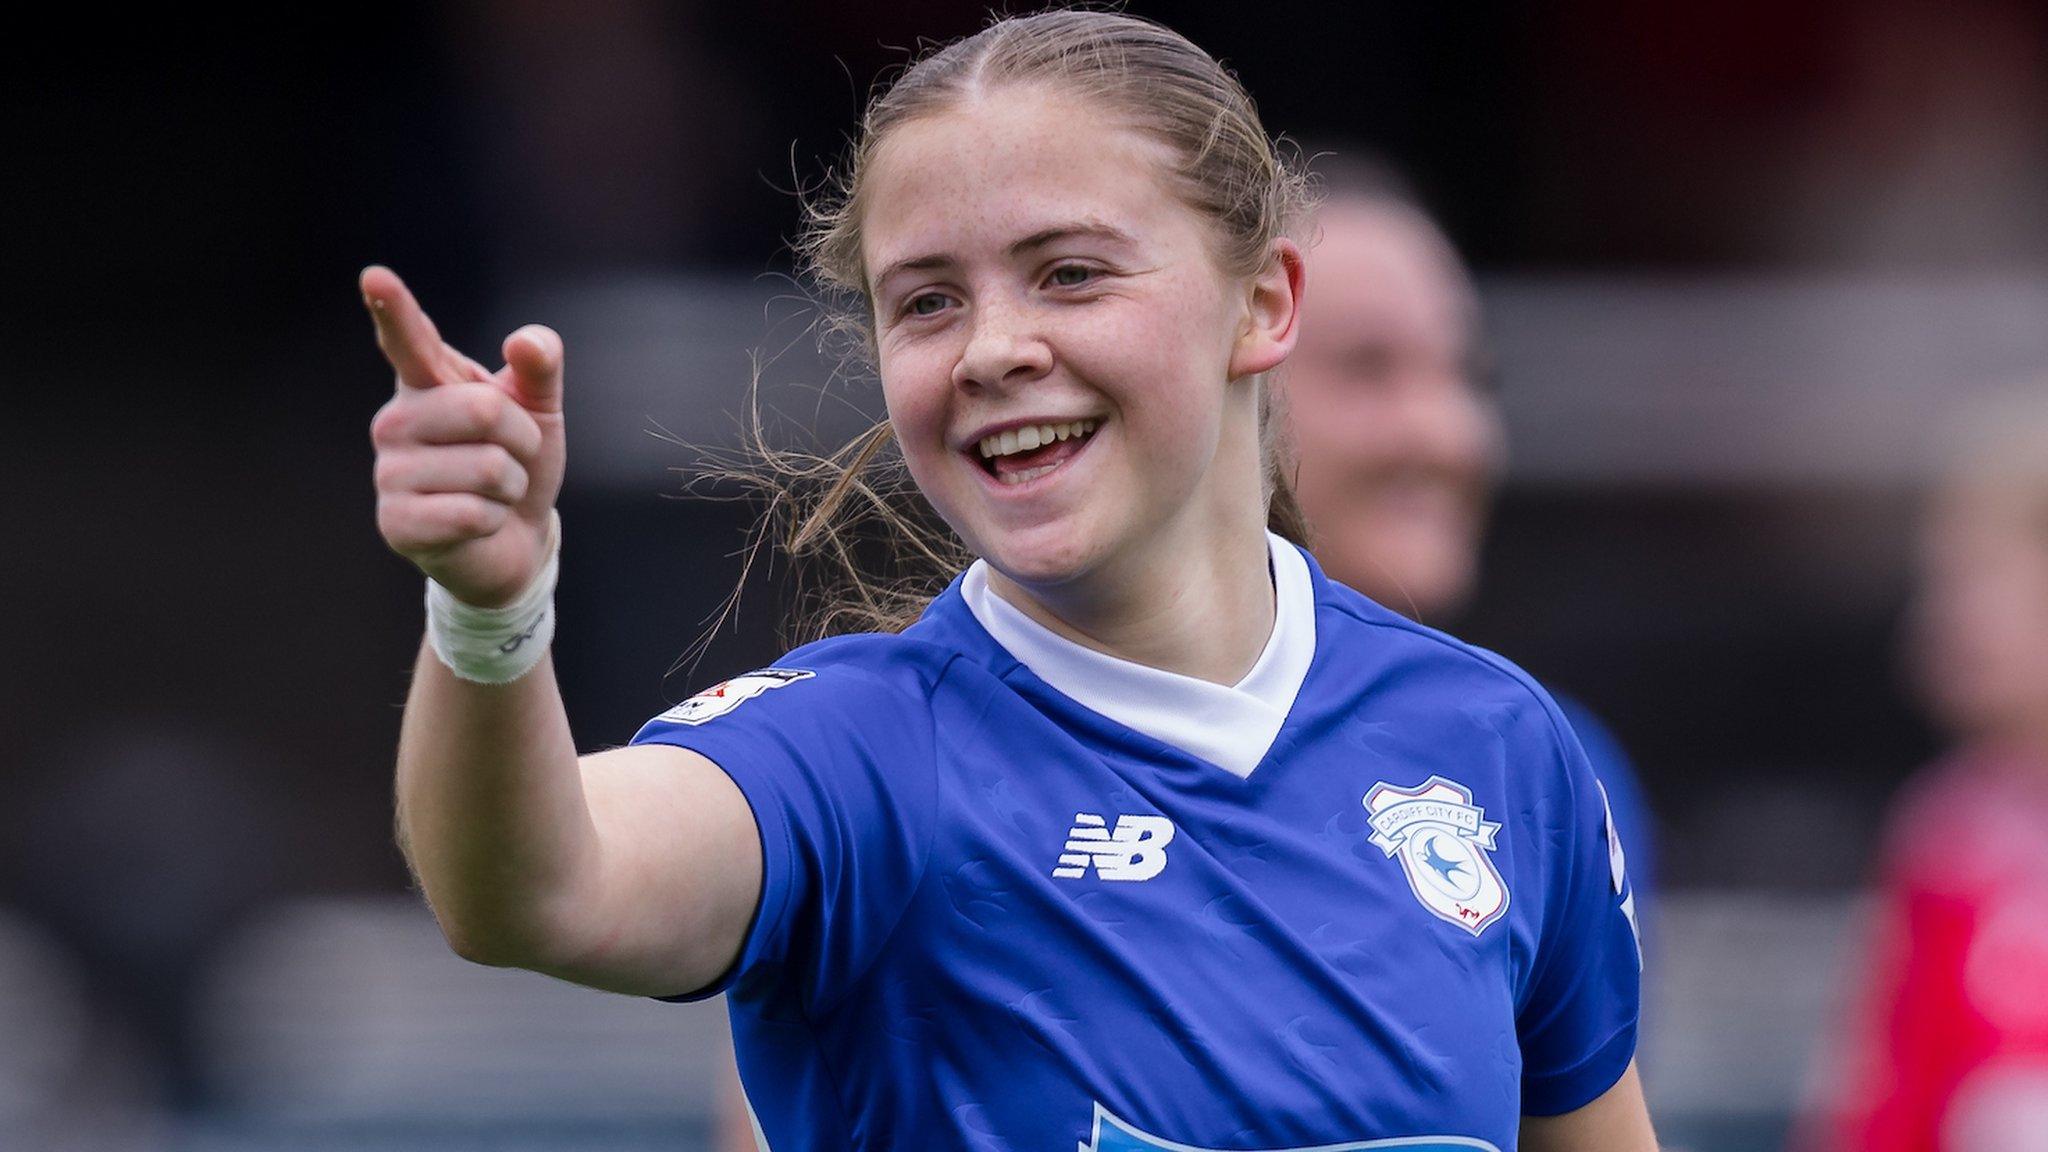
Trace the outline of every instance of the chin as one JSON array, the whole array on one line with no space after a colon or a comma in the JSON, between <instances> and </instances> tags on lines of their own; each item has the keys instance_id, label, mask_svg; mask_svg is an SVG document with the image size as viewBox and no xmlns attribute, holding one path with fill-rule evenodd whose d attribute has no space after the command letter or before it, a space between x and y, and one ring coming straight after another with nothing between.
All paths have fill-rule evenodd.
<instances>
[{"instance_id":1,"label":"chin","mask_svg":"<svg viewBox=\"0 0 2048 1152\"><path fill-rule=\"evenodd\" d=\"M1393 604L1405 612L1411 609L1428 622L1436 623L1460 608L1471 595L1477 576L1468 539L1460 533L1432 524L1426 529L1392 536L1388 544L1386 568L1401 584L1405 598Z\"/></svg>"},{"instance_id":2,"label":"chin","mask_svg":"<svg viewBox=\"0 0 2048 1152\"><path fill-rule=\"evenodd\" d=\"M1066 584L1084 575L1093 567L1094 552L1079 541L1064 539L1037 539L1013 537L997 539L981 553L991 566L1016 583L1032 586L1048 587Z\"/></svg>"},{"instance_id":3,"label":"chin","mask_svg":"<svg viewBox=\"0 0 2048 1152\"><path fill-rule=\"evenodd\" d=\"M1100 509L1069 508L1056 515L1020 525L1002 526L984 523L973 550L999 572L1018 584L1050 589L1082 580L1101 570L1105 562L1119 550L1119 543L1130 541L1129 525L1104 524L1097 519Z\"/></svg>"}]
</instances>

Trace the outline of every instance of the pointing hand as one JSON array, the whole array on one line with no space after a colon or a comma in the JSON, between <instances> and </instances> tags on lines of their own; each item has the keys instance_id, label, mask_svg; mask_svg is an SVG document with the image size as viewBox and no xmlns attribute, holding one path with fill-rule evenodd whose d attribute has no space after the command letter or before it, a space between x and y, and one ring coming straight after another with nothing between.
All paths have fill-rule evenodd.
<instances>
[{"instance_id":1,"label":"pointing hand","mask_svg":"<svg viewBox=\"0 0 2048 1152\"><path fill-rule=\"evenodd\" d=\"M511 601L534 579L548 559L548 530L565 469L562 399L564 350L560 337L546 326L528 325L508 335L501 349L506 364L494 373L447 344L399 277L386 267L372 266L362 272L358 286L375 325L378 346L397 373L395 394L371 420L378 526L387 544L466 604L495 608Z\"/></svg>"}]
</instances>

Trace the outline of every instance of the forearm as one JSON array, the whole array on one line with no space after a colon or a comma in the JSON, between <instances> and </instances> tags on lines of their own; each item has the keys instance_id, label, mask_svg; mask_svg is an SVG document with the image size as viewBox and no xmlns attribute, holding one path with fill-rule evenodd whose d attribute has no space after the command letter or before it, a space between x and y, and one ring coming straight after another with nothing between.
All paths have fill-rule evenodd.
<instances>
[{"instance_id":1,"label":"forearm","mask_svg":"<svg viewBox=\"0 0 2048 1152\"><path fill-rule=\"evenodd\" d=\"M451 946L467 959L494 965L541 967L573 948L566 914L577 905L576 890L597 859L597 838L568 721L549 658L508 685L483 685L458 678L423 644L401 728L396 773L397 830L400 846Z\"/></svg>"}]
</instances>

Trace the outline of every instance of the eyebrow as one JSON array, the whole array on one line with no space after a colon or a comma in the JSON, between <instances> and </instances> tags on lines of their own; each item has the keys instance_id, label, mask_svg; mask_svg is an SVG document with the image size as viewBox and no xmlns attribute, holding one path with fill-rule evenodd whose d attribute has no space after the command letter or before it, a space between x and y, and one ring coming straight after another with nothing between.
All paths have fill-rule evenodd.
<instances>
[{"instance_id":1,"label":"eyebrow","mask_svg":"<svg viewBox=\"0 0 2048 1152\"><path fill-rule=\"evenodd\" d=\"M1136 242L1125 232L1107 223L1096 221L1084 221L1077 223L1053 226L1027 236L1010 245L1006 251L1008 255L1014 256L1067 239L1076 238L1096 238L1127 246Z\"/></svg>"},{"instance_id":2,"label":"eyebrow","mask_svg":"<svg viewBox=\"0 0 2048 1152\"><path fill-rule=\"evenodd\" d=\"M1064 240L1079 238L1096 238L1124 247L1135 247L1135 240L1127 233L1105 222L1087 220L1044 228L1012 243L1005 250L1006 256L1015 257ZM950 266L956 262L953 256L943 253L935 253L892 262L873 280L876 290L892 276L904 271L925 271Z\"/></svg>"}]
</instances>

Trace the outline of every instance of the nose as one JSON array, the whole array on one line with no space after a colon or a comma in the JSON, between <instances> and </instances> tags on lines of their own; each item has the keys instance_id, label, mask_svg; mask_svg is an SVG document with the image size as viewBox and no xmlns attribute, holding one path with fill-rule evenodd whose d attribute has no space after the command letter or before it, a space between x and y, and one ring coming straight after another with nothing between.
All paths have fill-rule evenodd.
<instances>
[{"instance_id":1,"label":"nose","mask_svg":"<svg viewBox=\"0 0 2048 1152\"><path fill-rule=\"evenodd\" d=\"M1418 454L1427 456L1435 466L1463 474L1490 475L1501 467L1505 440L1498 413L1488 397L1481 393L1462 375L1446 372L1408 388L1405 413L1411 441Z\"/></svg>"},{"instance_id":2,"label":"nose","mask_svg":"<svg viewBox=\"0 0 2048 1152\"><path fill-rule=\"evenodd\" d=\"M970 391L1000 388L1038 378L1050 370L1052 359L1050 346L1037 329L1029 310L1007 301L998 300L976 306L970 312L967 340L951 374L955 387Z\"/></svg>"}]
</instances>

